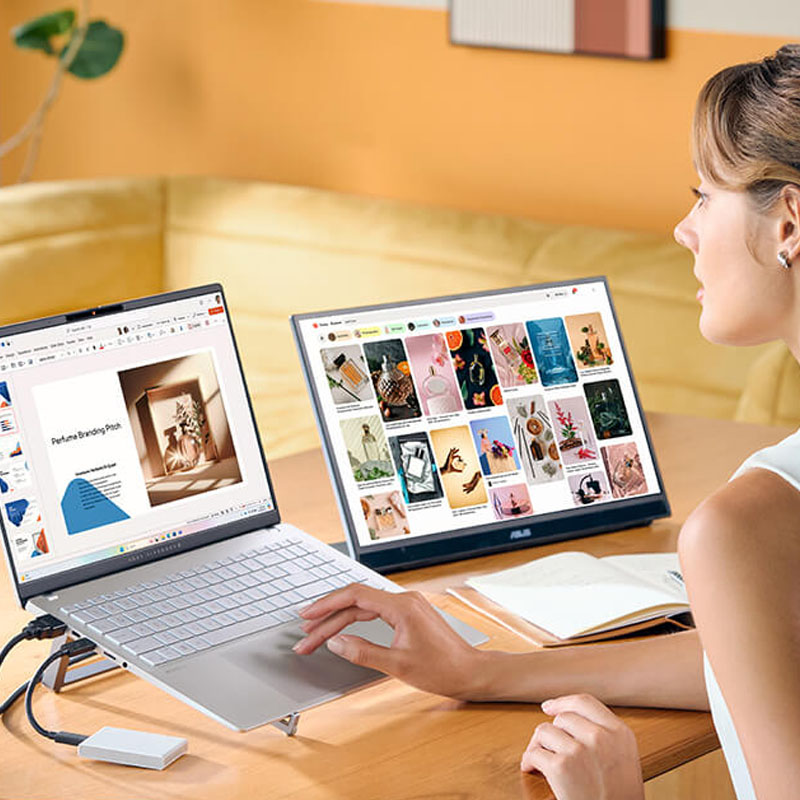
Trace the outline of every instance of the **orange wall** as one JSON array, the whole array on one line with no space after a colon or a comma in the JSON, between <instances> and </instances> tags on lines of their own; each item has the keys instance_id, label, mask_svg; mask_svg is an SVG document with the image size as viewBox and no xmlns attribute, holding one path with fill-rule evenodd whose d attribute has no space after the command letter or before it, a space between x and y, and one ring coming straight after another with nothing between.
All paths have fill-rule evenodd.
<instances>
[{"instance_id":1,"label":"orange wall","mask_svg":"<svg viewBox=\"0 0 800 800\"><path fill-rule=\"evenodd\" d=\"M721 66L769 53L783 42L773 37L669 31L667 60L653 63L453 47L448 42L445 12L296 0L94 0L93 12L126 30L127 49L114 73L91 83L69 77L48 122L35 179L166 173L200 173L263 179L555 221L668 231L690 203L687 186L695 180L690 163L688 130L693 100L702 81ZM38 53L16 51L4 33L13 24L59 6L52 0L2 0L0 7L0 134L4 138L19 126L44 92L53 62ZM16 174L21 159L15 155L4 163L5 180Z\"/></svg>"}]
</instances>

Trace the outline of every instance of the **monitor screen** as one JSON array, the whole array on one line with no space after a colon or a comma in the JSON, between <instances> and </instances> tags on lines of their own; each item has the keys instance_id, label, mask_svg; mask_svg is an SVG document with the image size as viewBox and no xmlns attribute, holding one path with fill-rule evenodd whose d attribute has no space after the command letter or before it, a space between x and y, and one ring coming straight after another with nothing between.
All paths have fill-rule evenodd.
<instances>
[{"instance_id":1,"label":"monitor screen","mask_svg":"<svg viewBox=\"0 0 800 800\"><path fill-rule=\"evenodd\" d=\"M292 322L353 554L369 565L384 570L641 523L668 514L668 506L604 278L298 316Z\"/></svg>"},{"instance_id":2,"label":"monitor screen","mask_svg":"<svg viewBox=\"0 0 800 800\"><path fill-rule=\"evenodd\" d=\"M251 520L275 509L221 289L208 286L198 294L186 292L128 303L108 311L84 312L0 330L0 514L7 552L20 590L56 585L67 576L89 576L142 561L148 552L181 550L191 538L228 524Z\"/></svg>"}]
</instances>

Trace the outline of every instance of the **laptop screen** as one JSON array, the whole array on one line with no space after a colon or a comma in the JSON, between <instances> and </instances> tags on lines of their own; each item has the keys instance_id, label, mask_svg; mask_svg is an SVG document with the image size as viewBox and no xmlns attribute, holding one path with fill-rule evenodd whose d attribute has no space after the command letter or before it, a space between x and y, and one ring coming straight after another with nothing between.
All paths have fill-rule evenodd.
<instances>
[{"instance_id":1,"label":"laptop screen","mask_svg":"<svg viewBox=\"0 0 800 800\"><path fill-rule=\"evenodd\" d=\"M25 332L0 331L0 513L8 550L20 588L101 562L133 562L149 551L182 549L186 539L208 530L270 512L274 505L221 290L208 287L200 295L189 292L117 306L116 313L86 312L31 324Z\"/></svg>"},{"instance_id":2,"label":"laptop screen","mask_svg":"<svg viewBox=\"0 0 800 800\"><path fill-rule=\"evenodd\" d=\"M664 515L666 502L605 281L601 278L579 282L294 317L294 325L353 552L371 566L387 568L463 555L528 539L562 538Z\"/></svg>"}]
</instances>

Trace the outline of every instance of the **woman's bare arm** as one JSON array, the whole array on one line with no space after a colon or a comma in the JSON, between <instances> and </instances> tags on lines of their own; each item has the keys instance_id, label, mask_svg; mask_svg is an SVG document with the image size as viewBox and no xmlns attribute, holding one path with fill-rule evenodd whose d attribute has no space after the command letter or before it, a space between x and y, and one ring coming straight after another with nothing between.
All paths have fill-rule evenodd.
<instances>
[{"instance_id":1,"label":"woman's bare arm","mask_svg":"<svg viewBox=\"0 0 800 800\"><path fill-rule=\"evenodd\" d=\"M593 695L608 705L657 707L699 710L709 710L702 669L702 650L695 630L617 643L598 644L541 651L529 654L511 654L484 650L480 678L472 690L470 700L540 702L552 697L579 692Z\"/></svg>"},{"instance_id":2,"label":"woman's bare arm","mask_svg":"<svg viewBox=\"0 0 800 800\"><path fill-rule=\"evenodd\" d=\"M699 634L736 728L759 800L779 800L796 795L800 784L800 493L776 474L755 468L725 486L699 507L685 524L678 547Z\"/></svg>"},{"instance_id":3,"label":"woman's bare arm","mask_svg":"<svg viewBox=\"0 0 800 800\"><path fill-rule=\"evenodd\" d=\"M295 646L296 653L308 654L324 643L334 652L356 664L372 667L426 691L466 700L537 702L574 692L591 693L607 704L708 710L702 670L702 651L695 631L619 643L582 646L520 654L475 650L458 637L422 596L414 592L392 594L355 584L324 597L301 612L306 637ZM396 630L392 647L381 647L354 636L339 634L350 622L381 618Z\"/></svg>"}]
</instances>

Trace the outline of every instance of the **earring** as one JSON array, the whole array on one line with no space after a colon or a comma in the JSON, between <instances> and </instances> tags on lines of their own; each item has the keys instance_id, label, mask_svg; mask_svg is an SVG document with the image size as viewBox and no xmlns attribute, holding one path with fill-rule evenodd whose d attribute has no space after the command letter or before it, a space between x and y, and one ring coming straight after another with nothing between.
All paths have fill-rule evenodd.
<instances>
[{"instance_id":1,"label":"earring","mask_svg":"<svg viewBox=\"0 0 800 800\"><path fill-rule=\"evenodd\" d=\"M777 254L777 258L782 267L786 269L790 269L792 265L789 259L786 251L782 251Z\"/></svg>"}]
</instances>

